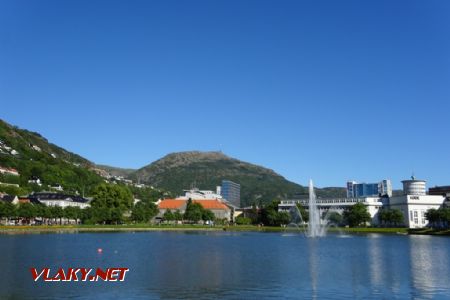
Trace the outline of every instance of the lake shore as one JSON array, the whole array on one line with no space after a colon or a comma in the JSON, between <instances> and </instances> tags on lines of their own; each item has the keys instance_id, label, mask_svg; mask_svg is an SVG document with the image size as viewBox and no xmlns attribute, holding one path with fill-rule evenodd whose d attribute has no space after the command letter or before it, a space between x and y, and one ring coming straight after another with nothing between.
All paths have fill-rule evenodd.
<instances>
[{"instance_id":1,"label":"lake shore","mask_svg":"<svg viewBox=\"0 0 450 300\"><path fill-rule=\"evenodd\" d=\"M33 226L0 226L0 233L28 233L51 232L106 232L139 231L220 231L243 232L247 231L252 232L302 232L302 229L294 228L296 229L281 227L259 226L215 226L193 225L158 225L136 224L127 224L125 225L73 225ZM401 234L408 234L408 228L373 228L369 227L365 228L340 228L329 228L327 232L338 233L361 234L368 233Z\"/></svg>"}]
</instances>

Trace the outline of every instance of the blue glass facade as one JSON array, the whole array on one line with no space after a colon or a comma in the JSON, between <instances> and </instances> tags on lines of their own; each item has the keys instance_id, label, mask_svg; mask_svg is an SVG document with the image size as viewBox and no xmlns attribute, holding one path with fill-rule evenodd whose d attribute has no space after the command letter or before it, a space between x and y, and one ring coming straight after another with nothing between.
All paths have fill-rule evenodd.
<instances>
[{"instance_id":1,"label":"blue glass facade","mask_svg":"<svg viewBox=\"0 0 450 300\"><path fill-rule=\"evenodd\" d=\"M387 195L388 197L392 196L392 186L390 180L383 180L378 183L358 183L354 181L347 181L347 198L358 197L364 197L383 196Z\"/></svg>"},{"instance_id":2,"label":"blue glass facade","mask_svg":"<svg viewBox=\"0 0 450 300\"><path fill-rule=\"evenodd\" d=\"M223 180L222 183L221 190L221 194L223 198L224 198L232 204L238 207L240 207L240 184L227 180Z\"/></svg>"}]
</instances>

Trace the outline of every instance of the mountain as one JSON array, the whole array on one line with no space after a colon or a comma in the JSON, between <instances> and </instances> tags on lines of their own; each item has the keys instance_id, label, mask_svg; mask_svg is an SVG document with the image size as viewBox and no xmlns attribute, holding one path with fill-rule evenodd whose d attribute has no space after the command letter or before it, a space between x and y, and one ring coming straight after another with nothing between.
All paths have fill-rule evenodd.
<instances>
[{"instance_id":1,"label":"mountain","mask_svg":"<svg viewBox=\"0 0 450 300\"><path fill-rule=\"evenodd\" d=\"M0 183L6 183L11 185L0 184L0 192L23 195L32 191L51 190L51 186L61 185L65 192L89 194L93 187L111 176L120 176L153 186L178 195L183 193L183 189L187 189L193 186L203 189L214 189L224 178L241 184L241 197L243 206L269 202L275 199L283 199L295 197L305 197L307 189L286 179L272 170L236 159L227 156L220 152L201 152L197 151L174 153L168 155L138 170L118 168L96 164L80 156L51 143L38 133L18 128L0 119L0 168L14 168L19 172L20 176L0 174ZM345 189L341 188L316 189L316 194L320 197L345 196ZM32 178L37 178L41 179L41 186L28 181ZM134 192L139 189L129 186ZM137 195L142 198L146 195Z\"/></svg>"},{"instance_id":2,"label":"mountain","mask_svg":"<svg viewBox=\"0 0 450 300\"><path fill-rule=\"evenodd\" d=\"M113 176L121 176L126 178L127 177L133 173L136 172L136 169L132 169L115 167L104 165L96 165L96 168L106 171L108 173Z\"/></svg>"},{"instance_id":3,"label":"mountain","mask_svg":"<svg viewBox=\"0 0 450 300\"><path fill-rule=\"evenodd\" d=\"M220 184L223 179L234 181L241 185L241 205L245 206L261 202L266 203L275 199L291 198L296 194L305 194L307 189L297 184L289 181L272 170L236 159L227 156L220 152L207 152L191 151L170 154L131 174L129 178L170 191L176 194L181 194L183 190L194 186L200 189L213 189Z\"/></svg>"},{"instance_id":4,"label":"mountain","mask_svg":"<svg viewBox=\"0 0 450 300\"><path fill-rule=\"evenodd\" d=\"M12 168L17 170L20 176L16 176L4 174L0 174L0 182L12 184L14 185L0 185L0 191L16 194L26 194L32 191L49 190L49 186L61 185L66 192L70 192L89 193L90 189L104 180L92 170L95 165L86 159L51 143L38 133L22 129L11 125L0 119L0 167L5 168ZM40 179L41 185L29 182L30 178Z\"/></svg>"}]
</instances>

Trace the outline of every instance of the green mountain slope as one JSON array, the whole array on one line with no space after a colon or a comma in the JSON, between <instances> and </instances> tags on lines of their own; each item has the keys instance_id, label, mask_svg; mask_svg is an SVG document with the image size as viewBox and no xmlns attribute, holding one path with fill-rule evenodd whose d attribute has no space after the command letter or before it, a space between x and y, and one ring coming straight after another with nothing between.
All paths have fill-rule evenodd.
<instances>
[{"instance_id":1,"label":"green mountain slope","mask_svg":"<svg viewBox=\"0 0 450 300\"><path fill-rule=\"evenodd\" d=\"M89 194L90 189L97 184L103 181L102 178L89 169L94 166L91 162L76 154L70 152L49 142L39 134L34 132L17 128L0 119L0 167L13 168L19 172L21 176L0 175L0 182L16 184L20 185L20 189L13 186L0 185L0 191L21 194L25 194L32 191L49 190L49 186L57 185L61 185L66 192L76 192ZM42 185L31 184L27 181L32 177L37 177L42 181Z\"/></svg>"},{"instance_id":2,"label":"green mountain slope","mask_svg":"<svg viewBox=\"0 0 450 300\"><path fill-rule=\"evenodd\" d=\"M296 194L302 194L306 192L305 188L288 180L269 169L259 166L241 161L227 156L220 152L201 152L194 151L170 154L155 162L131 174L130 177L135 180L139 179L142 182L171 191L176 194L181 194L183 190L194 186L200 189L214 189L216 185L220 185L223 179L231 180L241 184L241 205L245 206L261 202L266 203L275 199L289 198Z\"/></svg>"}]
</instances>

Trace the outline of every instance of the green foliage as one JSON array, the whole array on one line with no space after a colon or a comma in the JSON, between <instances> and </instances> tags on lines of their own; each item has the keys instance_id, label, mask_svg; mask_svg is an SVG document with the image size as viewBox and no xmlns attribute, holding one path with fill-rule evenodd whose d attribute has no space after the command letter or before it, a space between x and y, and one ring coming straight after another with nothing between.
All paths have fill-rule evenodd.
<instances>
[{"instance_id":1,"label":"green foliage","mask_svg":"<svg viewBox=\"0 0 450 300\"><path fill-rule=\"evenodd\" d=\"M306 223L309 221L309 215L305 208L299 203L296 204L296 205L301 215L302 221Z\"/></svg>"},{"instance_id":2,"label":"green foliage","mask_svg":"<svg viewBox=\"0 0 450 300\"><path fill-rule=\"evenodd\" d=\"M430 209L426 212L425 216L429 222L429 226L436 229L450 228L450 208L440 208L438 209Z\"/></svg>"},{"instance_id":3,"label":"green foliage","mask_svg":"<svg viewBox=\"0 0 450 300\"><path fill-rule=\"evenodd\" d=\"M169 222L174 220L175 219L174 215L170 209L166 210L166 211L163 216L163 218L165 221L169 221Z\"/></svg>"},{"instance_id":4,"label":"green foliage","mask_svg":"<svg viewBox=\"0 0 450 300\"><path fill-rule=\"evenodd\" d=\"M352 206L348 209L344 211L344 215L343 213L344 218L351 228L352 227L365 226L367 222L371 222L371 217L369 212L368 211L366 206L362 203L356 203L356 204Z\"/></svg>"},{"instance_id":5,"label":"green foliage","mask_svg":"<svg viewBox=\"0 0 450 300\"><path fill-rule=\"evenodd\" d=\"M398 209L381 209L378 213L378 218L381 225L390 227L394 226L396 227L402 224L403 224L404 220L403 213Z\"/></svg>"},{"instance_id":6,"label":"green foliage","mask_svg":"<svg viewBox=\"0 0 450 300\"><path fill-rule=\"evenodd\" d=\"M93 193L93 200L91 203L92 209L89 213L88 218L89 222L110 224L113 223L119 223L123 221L123 216L125 212L132 208L133 198L130 190L125 186L102 183L94 188Z\"/></svg>"},{"instance_id":7,"label":"green foliage","mask_svg":"<svg viewBox=\"0 0 450 300\"><path fill-rule=\"evenodd\" d=\"M202 219L203 213L203 207L198 203L192 203L192 201L190 198L187 202L186 210L185 211L184 215L184 219L196 223Z\"/></svg>"},{"instance_id":8,"label":"green foliage","mask_svg":"<svg viewBox=\"0 0 450 300\"><path fill-rule=\"evenodd\" d=\"M30 203L22 203L18 205L17 212L17 216L20 217L27 219L29 219L37 216L37 211L34 205Z\"/></svg>"},{"instance_id":9,"label":"green foliage","mask_svg":"<svg viewBox=\"0 0 450 300\"><path fill-rule=\"evenodd\" d=\"M238 216L237 218L236 216L235 222L236 224L241 225L251 225L252 223L252 219L247 217L242 216Z\"/></svg>"},{"instance_id":10,"label":"green foliage","mask_svg":"<svg viewBox=\"0 0 450 300\"><path fill-rule=\"evenodd\" d=\"M174 220L179 221L181 221L183 218L183 216L179 210L177 210L173 213L174 217Z\"/></svg>"},{"instance_id":11,"label":"green foliage","mask_svg":"<svg viewBox=\"0 0 450 300\"><path fill-rule=\"evenodd\" d=\"M0 218L11 218L17 216L17 208L14 204L7 202L0 201Z\"/></svg>"},{"instance_id":12,"label":"green foliage","mask_svg":"<svg viewBox=\"0 0 450 300\"><path fill-rule=\"evenodd\" d=\"M141 201L135 204L132 210L131 214L131 218L133 221L140 222L149 222L152 218L156 216L158 212L158 209L156 205L152 202L147 200L148 201Z\"/></svg>"},{"instance_id":13,"label":"green foliage","mask_svg":"<svg viewBox=\"0 0 450 300\"><path fill-rule=\"evenodd\" d=\"M202 220L205 221L214 221L215 217L214 213L210 210L206 209L203 209L202 214Z\"/></svg>"},{"instance_id":14,"label":"green foliage","mask_svg":"<svg viewBox=\"0 0 450 300\"><path fill-rule=\"evenodd\" d=\"M21 176L16 176L0 177L0 182L14 183L20 185L20 189L7 190L1 185L0 189L10 194L17 195L23 195L27 194L31 191L40 191L44 189L48 189L48 185L52 185L61 184L66 192L73 193L77 192L89 195L94 186L102 182L102 178L89 169L93 165L89 161L52 144L38 134L13 127L0 119L0 140L13 149L17 150L20 155L13 155L5 153L0 153L0 166L5 167L14 168L18 170ZM27 183L31 176L38 176L41 180L42 186ZM41 151L34 150L30 145L34 145L39 147Z\"/></svg>"},{"instance_id":15,"label":"green foliage","mask_svg":"<svg viewBox=\"0 0 450 300\"><path fill-rule=\"evenodd\" d=\"M285 225L289 224L290 222L291 217L289 213L285 212L278 212L278 209L279 201L273 201L264 207L262 211L262 221L264 225L272 226L276 226Z\"/></svg>"},{"instance_id":16,"label":"green foliage","mask_svg":"<svg viewBox=\"0 0 450 300\"><path fill-rule=\"evenodd\" d=\"M330 211L327 215L326 213L326 218L328 221L330 225L334 225L338 226L342 225L344 220L343 216L339 213L335 211L331 212Z\"/></svg>"}]
</instances>

